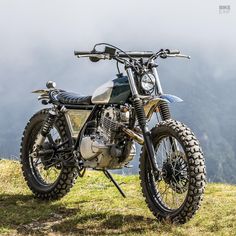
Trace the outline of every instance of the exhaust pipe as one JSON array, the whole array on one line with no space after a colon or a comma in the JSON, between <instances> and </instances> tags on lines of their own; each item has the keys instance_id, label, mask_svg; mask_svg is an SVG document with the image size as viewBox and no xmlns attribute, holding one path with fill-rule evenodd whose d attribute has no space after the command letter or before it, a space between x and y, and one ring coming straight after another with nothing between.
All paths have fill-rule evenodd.
<instances>
[{"instance_id":1,"label":"exhaust pipe","mask_svg":"<svg viewBox=\"0 0 236 236\"><path fill-rule=\"evenodd\" d=\"M144 143L144 139L133 131L127 128L123 127L122 130L129 136L134 140L141 145L145 144Z\"/></svg>"}]
</instances>

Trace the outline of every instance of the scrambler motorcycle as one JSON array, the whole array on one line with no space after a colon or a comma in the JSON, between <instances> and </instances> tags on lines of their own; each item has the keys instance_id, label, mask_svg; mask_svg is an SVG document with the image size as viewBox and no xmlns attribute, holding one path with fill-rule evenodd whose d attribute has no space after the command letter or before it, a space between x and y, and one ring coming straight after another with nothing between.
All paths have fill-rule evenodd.
<instances>
[{"instance_id":1,"label":"scrambler motorcycle","mask_svg":"<svg viewBox=\"0 0 236 236\"><path fill-rule=\"evenodd\" d=\"M24 131L21 146L21 162L24 177L29 187L37 198L44 200L59 199L68 193L78 176L83 177L86 169L91 168L98 171L102 171L114 184L124 197L126 196L108 170L129 167L129 163L136 155L135 143L142 146L140 158L140 177L142 192L148 207L157 219L177 223L185 223L193 216L199 207L204 191L206 179L206 174L203 154L197 139L191 130L184 124L171 118L169 103L182 102L179 97L163 93L155 62L157 58L165 59L171 57L190 58L189 56L183 55L177 50L162 49L157 52L147 51L124 51L117 47L106 43L100 43L95 45L92 51L75 51L74 54L79 58L87 57L93 62L97 62L103 59L116 61L118 73L114 79L97 88L91 96L84 96L56 88L55 82L49 81L46 85L46 89L37 90L32 92L40 94L38 98L44 105L49 105L50 107L39 111L30 119ZM155 127L149 128L151 122L155 118ZM120 70L120 64L124 65L124 75Z\"/></svg>"}]
</instances>

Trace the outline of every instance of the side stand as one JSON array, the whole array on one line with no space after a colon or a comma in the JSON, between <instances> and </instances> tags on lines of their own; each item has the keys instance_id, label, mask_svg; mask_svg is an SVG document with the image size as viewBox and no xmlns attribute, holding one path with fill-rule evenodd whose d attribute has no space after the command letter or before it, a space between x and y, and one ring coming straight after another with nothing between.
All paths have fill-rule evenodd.
<instances>
[{"instance_id":1,"label":"side stand","mask_svg":"<svg viewBox=\"0 0 236 236\"><path fill-rule=\"evenodd\" d=\"M122 190L118 184L112 176L107 170L103 170L103 172L107 178L111 180L112 182L116 187L120 193L125 199L126 197L126 196L124 192Z\"/></svg>"}]
</instances>

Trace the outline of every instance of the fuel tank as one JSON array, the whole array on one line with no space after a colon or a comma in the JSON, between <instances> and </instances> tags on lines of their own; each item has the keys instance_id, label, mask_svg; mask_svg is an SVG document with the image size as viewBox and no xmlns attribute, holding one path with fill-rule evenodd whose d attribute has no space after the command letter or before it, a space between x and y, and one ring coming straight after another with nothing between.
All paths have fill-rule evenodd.
<instances>
[{"instance_id":1,"label":"fuel tank","mask_svg":"<svg viewBox=\"0 0 236 236\"><path fill-rule=\"evenodd\" d=\"M119 75L118 74L117 78L107 82L99 87L95 90L92 96L92 103L95 104L123 104L127 102L131 94L131 92L127 76Z\"/></svg>"}]
</instances>

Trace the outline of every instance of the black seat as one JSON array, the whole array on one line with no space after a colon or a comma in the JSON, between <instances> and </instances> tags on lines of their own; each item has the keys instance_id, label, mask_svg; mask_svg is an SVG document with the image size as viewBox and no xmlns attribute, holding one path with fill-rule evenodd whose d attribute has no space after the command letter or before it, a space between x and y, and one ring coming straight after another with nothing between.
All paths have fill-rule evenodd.
<instances>
[{"instance_id":1,"label":"black seat","mask_svg":"<svg viewBox=\"0 0 236 236\"><path fill-rule=\"evenodd\" d=\"M57 97L57 100L61 103L69 105L90 105L92 104L91 101L92 96L84 96L74 93L68 92L62 91L64 92L59 92L56 97Z\"/></svg>"}]
</instances>

